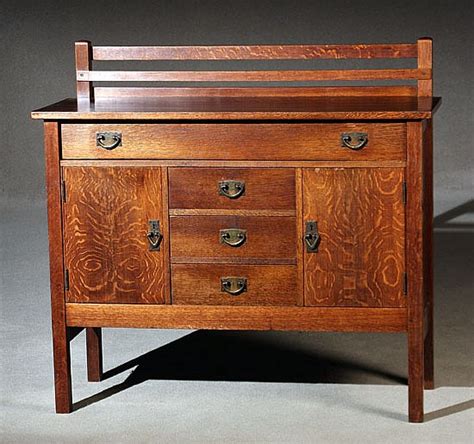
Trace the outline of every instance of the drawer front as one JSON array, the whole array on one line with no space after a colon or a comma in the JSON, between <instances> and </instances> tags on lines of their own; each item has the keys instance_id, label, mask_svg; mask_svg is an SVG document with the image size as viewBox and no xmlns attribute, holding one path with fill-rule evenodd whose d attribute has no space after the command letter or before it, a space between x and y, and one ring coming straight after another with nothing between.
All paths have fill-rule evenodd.
<instances>
[{"instance_id":1,"label":"drawer front","mask_svg":"<svg viewBox=\"0 0 474 444\"><path fill-rule=\"evenodd\" d=\"M297 305L297 274L295 266L275 265L220 265L198 264L173 264L172 269L172 298L173 304L202 305Z\"/></svg>"},{"instance_id":2,"label":"drawer front","mask_svg":"<svg viewBox=\"0 0 474 444\"><path fill-rule=\"evenodd\" d=\"M355 161L405 160L406 132L406 125L402 123L381 123L271 124L165 124L62 124L62 158L67 159L122 159L229 160L351 160ZM360 149L352 149L344 145L342 139L344 135L352 135L345 143L356 148L359 144L358 134L366 134L367 140Z\"/></svg>"},{"instance_id":3,"label":"drawer front","mask_svg":"<svg viewBox=\"0 0 474 444\"><path fill-rule=\"evenodd\" d=\"M295 174L293 169L281 168L260 168L254 169L246 168L169 168L169 207L174 209L247 209L288 210L295 212Z\"/></svg>"},{"instance_id":4,"label":"drawer front","mask_svg":"<svg viewBox=\"0 0 474 444\"><path fill-rule=\"evenodd\" d=\"M296 219L292 217L257 217L235 216L177 216L170 218L171 261L175 263L200 262L268 263L294 264L296 260Z\"/></svg>"}]
</instances>

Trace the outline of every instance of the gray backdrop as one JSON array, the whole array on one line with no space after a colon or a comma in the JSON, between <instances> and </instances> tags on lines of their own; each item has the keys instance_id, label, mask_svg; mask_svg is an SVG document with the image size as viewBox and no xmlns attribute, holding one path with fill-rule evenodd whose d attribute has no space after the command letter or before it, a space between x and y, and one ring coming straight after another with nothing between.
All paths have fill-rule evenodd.
<instances>
[{"instance_id":1,"label":"gray backdrop","mask_svg":"<svg viewBox=\"0 0 474 444\"><path fill-rule=\"evenodd\" d=\"M231 442L358 442L365 443L396 442L472 442L472 422L474 361L472 289L473 239L472 163L473 19L472 1L357 1L341 0L309 1L99 1L0 1L0 174L1 199L0 224L0 442L133 442ZM75 95L73 41L85 38L98 45L197 44L413 42L420 36L434 37L435 94L444 98L435 120L435 346L436 390L425 392L426 423L417 427L406 422L406 335L279 332L206 332L105 329L104 338L105 381L98 384L87 383L83 333L71 343L75 413L67 416L54 415L46 213L45 209L42 125L29 119L30 110Z\"/></svg>"},{"instance_id":2,"label":"gray backdrop","mask_svg":"<svg viewBox=\"0 0 474 444\"><path fill-rule=\"evenodd\" d=\"M17 1L1 2L0 18L1 92L1 186L3 199L35 202L44 200L42 140L42 124L29 120L29 112L33 109L75 94L73 44L74 40L87 39L99 45L170 44L174 45L197 44L410 42L422 36L431 36L434 40L434 60L435 94L443 97L443 104L435 119L435 162L436 212L440 213L467 200L472 189L472 178L469 173L473 163L472 129L473 123L473 75L472 26L473 18L472 1L426 0L360 1L349 0L311 1L116 1Z\"/></svg>"}]
</instances>

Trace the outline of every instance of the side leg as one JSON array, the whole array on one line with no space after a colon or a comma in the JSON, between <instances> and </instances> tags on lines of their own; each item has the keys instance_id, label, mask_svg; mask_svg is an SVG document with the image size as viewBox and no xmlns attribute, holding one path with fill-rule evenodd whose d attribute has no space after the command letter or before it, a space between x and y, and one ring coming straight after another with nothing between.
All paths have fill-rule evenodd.
<instances>
[{"instance_id":1,"label":"side leg","mask_svg":"<svg viewBox=\"0 0 474 444\"><path fill-rule=\"evenodd\" d=\"M407 159L406 178L407 190L406 213L406 260L408 283L407 290L407 308L408 322L407 326L408 342L408 350L409 422L423 422L424 408L423 404L424 380L424 313L426 289L425 285L426 273L426 220L423 210L423 190L425 181L423 165L424 161L423 122L407 122Z\"/></svg>"},{"instance_id":2,"label":"side leg","mask_svg":"<svg viewBox=\"0 0 474 444\"><path fill-rule=\"evenodd\" d=\"M46 180L48 215L49 250L52 327L56 413L71 413L72 407L71 368L68 329L66 325L65 304L65 296L63 254L61 198L60 185L59 142L59 126L57 122L45 122L44 126L46 171Z\"/></svg>"},{"instance_id":3,"label":"side leg","mask_svg":"<svg viewBox=\"0 0 474 444\"><path fill-rule=\"evenodd\" d=\"M425 178L424 197L424 202L425 206L424 210L425 218L424 235L425 247L425 274L424 278L425 292L425 318L426 323L425 327L424 352L424 385L425 389L434 389L434 320L433 311L434 303L433 299L434 295L433 276L433 173L432 142L433 132L432 119L426 121L423 140L424 148L424 174Z\"/></svg>"},{"instance_id":4,"label":"side leg","mask_svg":"<svg viewBox=\"0 0 474 444\"><path fill-rule=\"evenodd\" d=\"M414 326L411 329L409 326L408 339L408 376L409 394L408 398L409 406L409 422L414 422L416 423L423 422L424 412L424 373L423 330Z\"/></svg>"},{"instance_id":5,"label":"side leg","mask_svg":"<svg viewBox=\"0 0 474 444\"><path fill-rule=\"evenodd\" d=\"M103 373L102 341L102 333L101 328L86 328L86 340L87 356L87 360L88 382L97 382L101 381Z\"/></svg>"},{"instance_id":6,"label":"side leg","mask_svg":"<svg viewBox=\"0 0 474 444\"><path fill-rule=\"evenodd\" d=\"M424 389L434 389L434 349L433 314L433 306L432 301L427 303L426 307L427 313L427 321L426 330L427 328L424 344Z\"/></svg>"}]
</instances>

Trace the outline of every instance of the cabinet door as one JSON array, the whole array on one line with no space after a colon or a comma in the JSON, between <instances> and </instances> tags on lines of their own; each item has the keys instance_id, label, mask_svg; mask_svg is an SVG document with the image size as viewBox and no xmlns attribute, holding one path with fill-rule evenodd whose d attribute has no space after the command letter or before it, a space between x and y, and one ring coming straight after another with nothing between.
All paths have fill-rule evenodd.
<instances>
[{"instance_id":1,"label":"cabinet door","mask_svg":"<svg viewBox=\"0 0 474 444\"><path fill-rule=\"evenodd\" d=\"M305 245L304 263L305 285L305 306L401 307L406 305L404 293L405 269L405 213L403 192L404 172L403 168L338 168L328 169L304 169L303 178L304 223L315 220L320 237L320 242L316 252L308 252Z\"/></svg>"},{"instance_id":2,"label":"cabinet door","mask_svg":"<svg viewBox=\"0 0 474 444\"><path fill-rule=\"evenodd\" d=\"M163 209L162 184L162 173L160 168L144 167L66 167L62 170L65 187L65 200L63 210L65 265L69 275L69 288L66 292L66 301L71 302L114 303L142 303L157 304L166 302L165 293L168 289L167 280L168 273L165 262L165 254L168 247L166 228L167 224ZM150 242L147 236L150 229L150 221L158 221L160 230L164 237L158 249L150 250ZM154 243L159 242L159 236L149 236Z\"/></svg>"}]
</instances>

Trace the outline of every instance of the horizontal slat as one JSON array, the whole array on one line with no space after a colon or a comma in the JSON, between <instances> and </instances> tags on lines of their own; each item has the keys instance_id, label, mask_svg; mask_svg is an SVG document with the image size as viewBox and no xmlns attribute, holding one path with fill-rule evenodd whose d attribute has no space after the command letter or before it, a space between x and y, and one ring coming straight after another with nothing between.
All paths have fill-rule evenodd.
<instances>
[{"instance_id":1,"label":"horizontal slat","mask_svg":"<svg viewBox=\"0 0 474 444\"><path fill-rule=\"evenodd\" d=\"M395 160L389 161L345 161L342 163L339 161L243 161L207 160L203 161L199 160L124 160L120 159L116 160L110 159L105 160L92 159L88 160L60 160L61 166L138 166L136 167L151 166L186 167L203 167L224 168L228 167L251 168L267 167L314 168L335 168L339 167L354 168L365 168L370 167L389 168L406 167L406 161L399 161ZM272 214L246 214L243 210L241 215L295 216L295 212L290 213ZM170 215L186 215L184 214L179 214L179 210L170 209ZM218 210L220 214L226 215L226 211ZM239 215L239 212L234 213Z\"/></svg>"},{"instance_id":2,"label":"horizontal slat","mask_svg":"<svg viewBox=\"0 0 474 444\"><path fill-rule=\"evenodd\" d=\"M190 97L309 97L342 96L346 97L351 96L369 97L380 96L392 96L396 97L407 96L416 96L417 90L415 86L397 85L390 86L367 86L347 87L343 86L329 87L290 87L286 88L282 87L238 87L234 88L216 87L201 87L197 88L183 87L178 88L162 87L96 87L94 90L96 99L105 98L128 97L179 97L183 96Z\"/></svg>"},{"instance_id":3,"label":"horizontal slat","mask_svg":"<svg viewBox=\"0 0 474 444\"><path fill-rule=\"evenodd\" d=\"M287 59L295 60L304 59L334 59L389 58L417 58L417 44L411 44L360 44L358 45L272 45L250 46L130 46L123 47L117 46L93 46L93 60L248 60Z\"/></svg>"},{"instance_id":4,"label":"horizontal slat","mask_svg":"<svg viewBox=\"0 0 474 444\"><path fill-rule=\"evenodd\" d=\"M169 216L243 216L256 216L273 217L296 216L295 210L273 210L259 209L255 210L249 209L225 209L220 208L216 209L169 209Z\"/></svg>"},{"instance_id":5,"label":"horizontal slat","mask_svg":"<svg viewBox=\"0 0 474 444\"><path fill-rule=\"evenodd\" d=\"M66 322L68 326L93 327L111 327L203 329L267 330L328 331L404 332L407 328L406 308L366 308L264 307L181 306L126 304L101 304L67 303L66 308Z\"/></svg>"},{"instance_id":6,"label":"horizontal slat","mask_svg":"<svg viewBox=\"0 0 474 444\"><path fill-rule=\"evenodd\" d=\"M427 79L431 78L431 69L375 69L371 70L295 70L273 71L264 70L260 71L77 71L77 81L155 81L198 82L202 81L219 82L247 81L256 82L317 81L348 80L372 80Z\"/></svg>"},{"instance_id":7,"label":"horizontal slat","mask_svg":"<svg viewBox=\"0 0 474 444\"><path fill-rule=\"evenodd\" d=\"M297 262L296 259L286 258L248 258L238 257L231 259L227 258L211 257L178 257L175 259L173 259L173 264L227 264L231 263L234 265L240 264L241 265L296 265Z\"/></svg>"}]
</instances>

